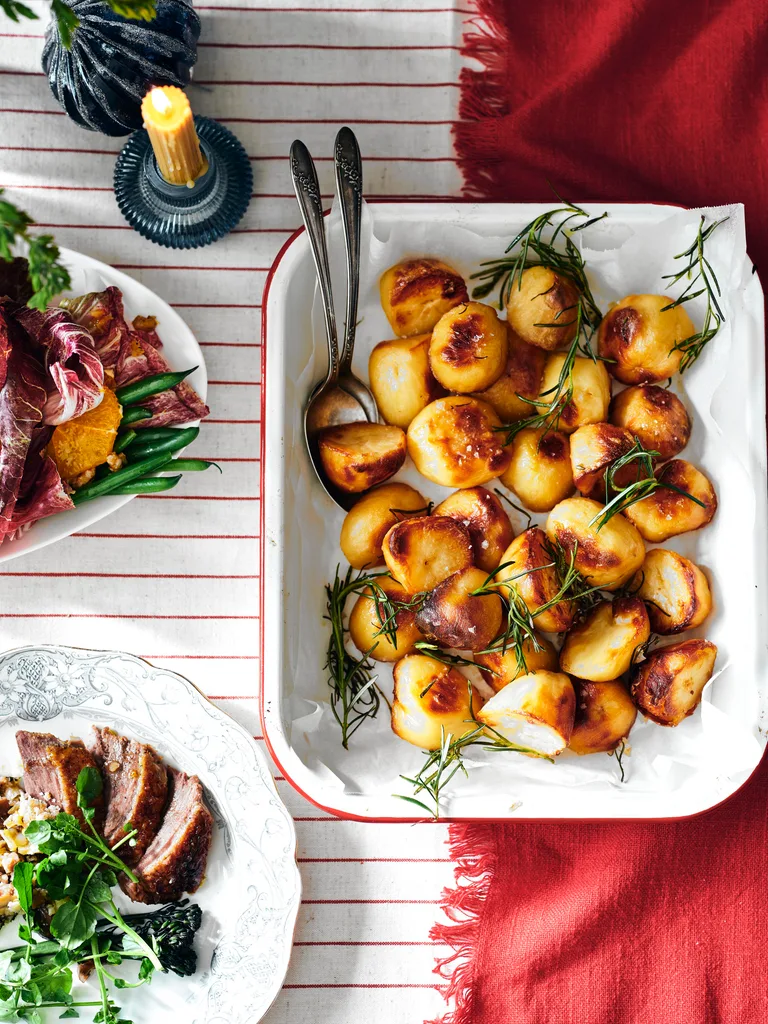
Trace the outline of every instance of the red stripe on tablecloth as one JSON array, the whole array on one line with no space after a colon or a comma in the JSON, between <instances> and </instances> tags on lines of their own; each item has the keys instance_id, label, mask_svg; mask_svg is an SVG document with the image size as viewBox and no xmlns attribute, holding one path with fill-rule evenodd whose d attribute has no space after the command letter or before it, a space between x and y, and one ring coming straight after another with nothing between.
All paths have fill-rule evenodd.
<instances>
[{"instance_id":1,"label":"red stripe on tablecloth","mask_svg":"<svg viewBox=\"0 0 768 1024\"><path fill-rule=\"evenodd\" d=\"M36 110L13 108L0 108L0 113L44 115L63 116L67 116L63 110Z\"/></svg>"},{"instance_id":2,"label":"red stripe on tablecloth","mask_svg":"<svg viewBox=\"0 0 768 1024\"><path fill-rule=\"evenodd\" d=\"M254 304L220 303L191 303L175 302L171 304L173 308L225 308L248 309L262 309L262 303Z\"/></svg>"},{"instance_id":3,"label":"red stripe on tablecloth","mask_svg":"<svg viewBox=\"0 0 768 1024\"><path fill-rule=\"evenodd\" d=\"M23 619L43 618L90 619L182 620L259 620L259 615L180 615L158 614L142 614L128 613L124 614L110 613L74 613L58 612L18 613L0 612L0 618Z\"/></svg>"},{"instance_id":4,"label":"red stripe on tablecloth","mask_svg":"<svg viewBox=\"0 0 768 1024\"><path fill-rule=\"evenodd\" d=\"M330 857L314 858L300 857L296 859L298 863L396 863L400 864L413 863L452 863L451 858L402 858L384 857L380 858L372 857L346 858L336 858Z\"/></svg>"},{"instance_id":5,"label":"red stripe on tablecloth","mask_svg":"<svg viewBox=\"0 0 768 1024\"><path fill-rule=\"evenodd\" d=\"M270 267L257 267L181 265L162 265L140 264L131 264L113 263L112 265L115 269L128 270L144 270L159 271L163 270L176 271L193 271L254 272L269 272Z\"/></svg>"},{"instance_id":6,"label":"red stripe on tablecloth","mask_svg":"<svg viewBox=\"0 0 768 1024\"><path fill-rule=\"evenodd\" d=\"M433 900L419 899L348 899L333 898L329 899L302 899L303 905L366 905L370 904L381 905L440 905L441 901L438 899ZM297 817L294 821L308 820Z\"/></svg>"},{"instance_id":7,"label":"red stripe on tablecloth","mask_svg":"<svg viewBox=\"0 0 768 1024\"><path fill-rule=\"evenodd\" d=\"M447 986L436 983L308 983L296 983L292 984L283 984L283 990L304 990L351 989L378 990L413 989L423 989L436 990L441 992L447 990Z\"/></svg>"},{"instance_id":8,"label":"red stripe on tablecloth","mask_svg":"<svg viewBox=\"0 0 768 1024\"><path fill-rule=\"evenodd\" d=\"M295 50L368 51L447 51L460 52L461 47L450 45L397 45L393 46L381 45L355 45L295 43L264 43L258 44L226 42L198 42L198 48L226 48L264 50L282 49Z\"/></svg>"},{"instance_id":9,"label":"red stripe on tablecloth","mask_svg":"<svg viewBox=\"0 0 768 1024\"><path fill-rule=\"evenodd\" d=\"M370 81L342 82L313 82L309 81L251 80L196 80L196 84L202 86L225 86L264 87L273 88L277 87L314 88L382 88L431 89L460 88L459 82L416 82L374 82ZM18 74L33 74L26 72ZM16 72L5 72L11 74Z\"/></svg>"},{"instance_id":10,"label":"red stripe on tablecloth","mask_svg":"<svg viewBox=\"0 0 768 1024\"><path fill-rule=\"evenodd\" d=\"M209 380L207 384L218 386L260 386L261 382L259 381L226 380Z\"/></svg>"},{"instance_id":11,"label":"red stripe on tablecloth","mask_svg":"<svg viewBox=\"0 0 768 1024\"><path fill-rule=\"evenodd\" d=\"M226 580L233 579L256 580L260 578L259 574L184 574L162 573L116 573L76 572L52 572L32 571L20 572L2 571L0 577L51 578L125 578L148 579L207 579Z\"/></svg>"},{"instance_id":12,"label":"red stripe on tablecloth","mask_svg":"<svg viewBox=\"0 0 768 1024\"><path fill-rule=\"evenodd\" d=\"M118 151L85 148L65 147L5 146L0 144L0 151L59 153L82 155L103 155L116 158ZM457 163L457 158L453 156L366 156L366 162L403 163ZM257 155L248 155L249 160L256 162L281 162L287 159L284 155ZM330 162L334 161L334 156L313 156L315 162ZM87 227L91 225L39 225L54 227ZM196 269L263 269L261 268L206 268L202 267ZM163 265L152 269L180 269L176 267ZM105 229L112 226L100 226ZM291 233L286 228L284 233ZM285 229L268 229L281 231ZM112 264L117 267L121 265Z\"/></svg>"},{"instance_id":13,"label":"red stripe on tablecloth","mask_svg":"<svg viewBox=\"0 0 768 1024\"><path fill-rule=\"evenodd\" d=\"M328 13L349 13L362 14L375 13L398 14L448 14L471 15L477 13L472 11L449 8L382 8L378 7L362 8L356 7L348 8L332 6L328 8L310 7L275 7L271 6L257 7L202 5L196 4L196 10L233 11L248 13L313 13L317 14Z\"/></svg>"},{"instance_id":14,"label":"red stripe on tablecloth","mask_svg":"<svg viewBox=\"0 0 768 1024\"><path fill-rule=\"evenodd\" d=\"M113 225L103 224L96 224L50 223L35 221L35 227L55 229L121 230L127 231L134 230L129 224L117 224ZM296 231L295 227L285 228L235 228L229 234L279 234L288 235ZM73 152L89 153L87 150L78 150Z\"/></svg>"},{"instance_id":15,"label":"red stripe on tablecloth","mask_svg":"<svg viewBox=\"0 0 768 1024\"><path fill-rule=\"evenodd\" d=\"M214 424L218 425L239 424L258 424L262 421L260 417L252 420L250 419L206 419L204 422L208 425Z\"/></svg>"},{"instance_id":16,"label":"red stripe on tablecloth","mask_svg":"<svg viewBox=\"0 0 768 1024\"><path fill-rule=\"evenodd\" d=\"M433 947L444 946L448 944L434 941L376 940L344 941L326 940L310 941L294 941L293 946L316 947L333 947L337 946L344 947ZM297 862L302 862L299 857Z\"/></svg>"},{"instance_id":17,"label":"red stripe on tablecloth","mask_svg":"<svg viewBox=\"0 0 768 1024\"><path fill-rule=\"evenodd\" d=\"M79 532L72 535L73 538L128 539L163 539L186 540L258 540L260 535L229 535L207 534L200 535L182 534L158 534L140 533L136 534L124 533L113 533Z\"/></svg>"},{"instance_id":18,"label":"red stripe on tablecloth","mask_svg":"<svg viewBox=\"0 0 768 1024\"><path fill-rule=\"evenodd\" d=\"M355 125L386 125L390 124L416 126L453 126L459 122L451 120L419 120L387 119L375 118L371 119L355 118L351 119L337 118L264 118L223 116L216 119L224 123L286 124L324 124L343 125L348 123Z\"/></svg>"},{"instance_id":19,"label":"red stripe on tablecloth","mask_svg":"<svg viewBox=\"0 0 768 1024\"><path fill-rule=\"evenodd\" d=\"M223 347L246 348L261 348L261 342L255 343L222 342L221 342L197 342L202 347Z\"/></svg>"},{"instance_id":20,"label":"red stripe on tablecloth","mask_svg":"<svg viewBox=\"0 0 768 1024\"><path fill-rule=\"evenodd\" d=\"M139 494L134 497L143 500L173 500L196 501L260 501L260 496L232 496L210 495L174 495L152 494Z\"/></svg>"},{"instance_id":21,"label":"red stripe on tablecloth","mask_svg":"<svg viewBox=\"0 0 768 1024\"><path fill-rule=\"evenodd\" d=\"M233 695L229 694L223 695L212 695L208 694L207 696L209 700L258 700L258 695L253 694L239 695ZM265 738L261 735L255 735L253 738L257 740L262 740Z\"/></svg>"},{"instance_id":22,"label":"red stripe on tablecloth","mask_svg":"<svg viewBox=\"0 0 768 1024\"><path fill-rule=\"evenodd\" d=\"M193 654L173 654L143 653L138 656L146 659L179 660L259 660L259 656L247 655L215 655Z\"/></svg>"}]
</instances>

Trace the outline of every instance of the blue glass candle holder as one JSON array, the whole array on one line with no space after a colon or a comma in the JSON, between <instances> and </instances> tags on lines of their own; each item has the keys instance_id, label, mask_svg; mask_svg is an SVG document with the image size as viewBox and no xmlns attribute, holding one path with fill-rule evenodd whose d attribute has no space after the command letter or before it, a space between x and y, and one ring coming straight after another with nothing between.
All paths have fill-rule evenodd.
<instances>
[{"instance_id":1,"label":"blue glass candle holder","mask_svg":"<svg viewBox=\"0 0 768 1024\"><path fill-rule=\"evenodd\" d=\"M165 247L187 249L208 245L230 232L243 216L251 198L253 178L250 162L239 140L227 129L212 119L195 116L194 121L202 152L207 162L207 169L191 186L170 184L160 175L147 132L142 129L132 135L118 156L114 177L114 190L119 208L130 225L145 238Z\"/></svg>"}]
</instances>

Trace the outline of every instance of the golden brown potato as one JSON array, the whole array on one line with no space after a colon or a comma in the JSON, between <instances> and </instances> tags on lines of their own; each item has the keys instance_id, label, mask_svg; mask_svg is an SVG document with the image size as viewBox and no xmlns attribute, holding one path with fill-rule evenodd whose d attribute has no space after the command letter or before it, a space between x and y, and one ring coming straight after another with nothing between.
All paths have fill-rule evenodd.
<instances>
[{"instance_id":1,"label":"golden brown potato","mask_svg":"<svg viewBox=\"0 0 768 1024\"><path fill-rule=\"evenodd\" d=\"M325 428L319 435L318 444L321 461L329 480L339 489L349 493L358 493L366 490L394 475L403 465L406 454L406 438L404 432L398 427L364 421Z\"/></svg>"},{"instance_id":2,"label":"golden brown potato","mask_svg":"<svg viewBox=\"0 0 768 1024\"><path fill-rule=\"evenodd\" d=\"M410 424L407 434L408 451L419 472L434 483L452 487L471 487L485 483L502 474L509 464L510 452L503 445L504 434L496 429L502 425L490 405L469 396L456 395L436 400L420 412Z\"/></svg>"},{"instance_id":3,"label":"golden brown potato","mask_svg":"<svg viewBox=\"0 0 768 1024\"><path fill-rule=\"evenodd\" d=\"M404 483L392 483L376 487L360 498L346 516L342 525L340 540L341 549L348 562L356 569L383 565L382 542L388 530L396 523L416 512L423 514L427 507L427 500L414 488Z\"/></svg>"},{"instance_id":4,"label":"golden brown potato","mask_svg":"<svg viewBox=\"0 0 768 1024\"><path fill-rule=\"evenodd\" d=\"M562 588L544 532L535 526L521 533L507 549L502 557L501 564L508 563L495 577L502 596L507 597L511 589L518 594L534 618L536 627L545 632L563 632L570 628L575 616L575 609L571 601L560 601L543 611L542 607L554 599Z\"/></svg>"},{"instance_id":5,"label":"golden brown potato","mask_svg":"<svg viewBox=\"0 0 768 1024\"><path fill-rule=\"evenodd\" d=\"M570 437L570 455L574 482L581 494L605 501L605 475L611 464L631 450L635 444L635 439L629 430L607 423L599 423L580 426ZM638 478L638 462L630 462L615 473L614 482L620 489Z\"/></svg>"},{"instance_id":6,"label":"golden brown potato","mask_svg":"<svg viewBox=\"0 0 768 1024\"><path fill-rule=\"evenodd\" d=\"M399 337L408 337L430 332L441 317L454 306L468 301L468 295L464 279L451 267L438 259L422 258L403 261L388 269L382 276L380 283L380 294L382 306L394 332Z\"/></svg>"},{"instance_id":7,"label":"golden brown potato","mask_svg":"<svg viewBox=\"0 0 768 1024\"><path fill-rule=\"evenodd\" d=\"M524 341L507 325L508 347L508 354L506 366L500 377L489 387L475 396L491 405L503 423L511 423L530 416L535 409L525 399L534 400L538 398L547 355L543 350Z\"/></svg>"},{"instance_id":8,"label":"golden brown potato","mask_svg":"<svg viewBox=\"0 0 768 1024\"><path fill-rule=\"evenodd\" d=\"M443 736L456 739L477 727L471 719L471 710L477 712L483 703L481 695L471 689L469 682L458 670L424 655L410 654L398 661L394 669L394 697L391 716L391 726L394 733L408 742L423 749L432 750L440 748Z\"/></svg>"},{"instance_id":9,"label":"golden brown potato","mask_svg":"<svg viewBox=\"0 0 768 1024\"><path fill-rule=\"evenodd\" d=\"M385 421L405 430L418 412L430 403L445 393L432 374L429 365L429 347L431 335L425 334L413 337L383 341L376 345L369 358L369 383L380 412Z\"/></svg>"},{"instance_id":10,"label":"golden brown potato","mask_svg":"<svg viewBox=\"0 0 768 1024\"><path fill-rule=\"evenodd\" d=\"M684 460L676 459L665 464L656 472L657 479L680 489L696 498L702 505L673 490L661 488L642 500L628 507L624 513L646 540L653 543L659 543L683 533L700 529L708 524L714 516L717 508L717 496L709 479L691 464Z\"/></svg>"},{"instance_id":11,"label":"golden brown potato","mask_svg":"<svg viewBox=\"0 0 768 1024\"><path fill-rule=\"evenodd\" d=\"M511 326L523 340L549 351L565 347L575 338L577 313L576 306L579 296L578 290L571 279L558 274L549 267L539 266L524 270L519 281L515 280L506 305L507 317Z\"/></svg>"},{"instance_id":12,"label":"golden brown potato","mask_svg":"<svg viewBox=\"0 0 768 1024\"><path fill-rule=\"evenodd\" d=\"M557 672L559 668L558 654L552 643L537 633L536 644L530 639L526 637L521 646L525 666L520 664L516 650L509 646L504 653L500 650L482 654L474 654L474 660L480 669L484 681L497 692L520 676L543 669Z\"/></svg>"},{"instance_id":13,"label":"golden brown potato","mask_svg":"<svg viewBox=\"0 0 768 1024\"><path fill-rule=\"evenodd\" d=\"M569 674L588 681L603 682L615 679L630 668L636 648L647 641L650 635L649 617L642 599L635 597L615 598L612 602L603 602L591 610L583 621L576 624L569 630L560 653L560 668Z\"/></svg>"},{"instance_id":14,"label":"golden brown potato","mask_svg":"<svg viewBox=\"0 0 768 1024\"><path fill-rule=\"evenodd\" d=\"M607 418L611 394L610 380L604 363L585 357L577 356L574 361L572 374L573 392L571 399L562 408L557 426L560 431L569 433L586 424L604 422ZM541 386L541 401L551 403L557 394L558 384L565 360L565 354L554 354L547 359Z\"/></svg>"},{"instance_id":15,"label":"golden brown potato","mask_svg":"<svg viewBox=\"0 0 768 1024\"><path fill-rule=\"evenodd\" d=\"M443 315L434 328L429 348L429 363L435 379L445 388L453 392L466 393L483 390L499 378L506 365L508 352L506 324L500 320L493 307L479 302L469 302L453 308Z\"/></svg>"},{"instance_id":16,"label":"golden brown potato","mask_svg":"<svg viewBox=\"0 0 768 1024\"><path fill-rule=\"evenodd\" d=\"M570 678L563 673L540 670L519 677L490 698L476 714L477 719L511 742L535 752L549 756L556 756L568 745L573 726L575 707L575 694Z\"/></svg>"},{"instance_id":17,"label":"golden brown potato","mask_svg":"<svg viewBox=\"0 0 768 1024\"><path fill-rule=\"evenodd\" d=\"M412 652L416 641L424 638L415 622L415 612L409 609L398 610L395 620L396 628L395 645L381 630L387 616L386 607L375 590L369 586L360 594L352 610L349 621L349 630L352 641L359 650L375 661L392 662ZM409 602L411 597L398 582L384 576L378 578L377 585L392 601Z\"/></svg>"},{"instance_id":18,"label":"golden brown potato","mask_svg":"<svg viewBox=\"0 0 768 1024\"><path fill-rule=\"evenodd\" d=\"M489 573L500 564L504 552L515 536L510 519L500 501L493 493L482 487L473 487L455 491L435 508L433 514L437 516L447 516L458 521L468 530L472 545L475 565Z\"/></svg>"},{"instance_id":19,"label":"golden brown potato","mask_svg":"<svg viewBox=\"0 0 768 1024\"><path fill-rule=\"evenodd\" d=\"M696 329L683 305L664 310L674 301L667 296L643 294L628 296L613 305L601 322L598 332L598 351L600 356L611 361L608 365L611 375L625 384L655 383L671 377L678 369L682 353L674 345L696 334Z\"/></svg>"},{"instance_id":20,"label":"golden brown potato","mask_svg":"<svg viewBox=\"0 0 768 1024\"><path fill-rule=\"evenodd\" d=\"M656 650L635 668L632 683L632 696L642 713L661 725L676 726L694 711L700 700L704 687L711 677L717 654L717 647L711 642L701 639L689 639Z\"/></svg>"},{"instance_id":21,"label":"golden brown potato","mask_svg":"<svg viewBox=\"0 0 768 1024\"><path fill-rule=\"evenodd\" d=\"M712 599L708 581L701 569L688 559L673 551L662 548L656 548L647 552L644 562L636 578L638 588L637 593L647 604L651 630L660 635L671 635L700 626L712 611Z\"/></svg>"},{"instance_id":22,"label":"golden brown potato","mask_svg":"<svg viewBox=\"0 0 768 1024\"><path fill-rule=\"evenodd\" d=\"M508 469L501 475L501 482L515 493L526 507L534 512L548 512L562 499L573 493L574 485L571 467L569 439L566 434L523 427L514 438L511 445L511 459Z\"/></svg>"},{"instance_id":23,"label":"golden brown potato","mask_svg":"<svg viewBox=\"0 0 768 1024\"><path fill-rule=\"evenodd\" d=\"M591 585L610 590L616 589L632 577L643 562L646 548L637 529L620 514L616 514L599 530L593 520L604 506L590 498L574 497L559 503L549 515L546 526L547 535L552 543L559 542L569 557L575 549L575 566Z\"/></svg>"},{"instance_id":24,"label":"golden brown potato","mask_svg":"<svg viewBox=\"0 0 768 1024\"><path fill-rule=\"evenodd\" d=\"M604 752L609 753L615 750L628 735L636 719L637 710L624 684L619 680L595 682L575 680L574 685L576 692L576 710L574 727L570 737L569 748L575 753L581 755Z\"/></svg>"},{"instance_id":25,"label":"golden brown potato","mask_svg":"<svg viewBox=\"0 0 768 1024\"><path fill-rule=\"evenodd\" d=\"M385 561L390 573L411 594L431 590L450 575L472 565L472 545L467 530L455 520L445 517L427 516L408 519L393 526L384 537L382 548Z\"/></svg>"},{"instance_id":26,"label":"golden brown potato","mask_svg":"<svg viewBox=\"0 0 768 1024\"><path fill-rule=\"evenodd\" d=\"M425 636L443 646L461 650L480 651L487 647L501 631L503 609L501 599L497 594L473 595L473 592L483 587L488 575L479 568L469 567L453 574L436 586L419 610L416 620L418 627Z\"/></svg>"},{"instance_id":27,"label":"golden brown potato","mask_svg":"<svg viewBox=\"0 0 768 1024\"><path fill-rule=\"evenodd\" d=\"M641 385L626 388L612 398L609 414L610 422L627 429L649 450L657 451L662 461L672 458L685 448L690 438L691 430L691 420L681 400L668 389L655 385Z\"/></svg>"}]
</instances>

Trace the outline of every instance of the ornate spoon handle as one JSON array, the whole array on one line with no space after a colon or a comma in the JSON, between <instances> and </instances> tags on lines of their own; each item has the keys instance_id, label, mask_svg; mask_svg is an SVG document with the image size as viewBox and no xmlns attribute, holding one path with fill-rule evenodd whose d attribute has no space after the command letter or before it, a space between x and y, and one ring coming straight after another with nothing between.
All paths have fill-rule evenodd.
<instances>
[{"instance_id":1,"label":"ornate spoon handle","mask_svg":"<svg viewBox=\"0 0 768 1024\"><path fill-rule=\"evenodd\" d=\"M350 369L355 341L359 287L360 241L363 191L362 163L356 137L350 128L344 126L338 133L335 143L335 167L337 194L339 202L345 242L347 265L347 297L344 342L341 353L340 370L342 374Z\"/></svg>"}]
</instances>

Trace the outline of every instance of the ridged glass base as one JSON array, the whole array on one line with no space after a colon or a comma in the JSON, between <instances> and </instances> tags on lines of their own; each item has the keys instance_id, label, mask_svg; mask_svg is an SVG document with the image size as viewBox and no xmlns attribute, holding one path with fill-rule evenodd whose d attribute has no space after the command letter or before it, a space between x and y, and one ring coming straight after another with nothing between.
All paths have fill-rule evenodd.
<instances>
[{"instance_id":1,"label":"ridged glass base","mask_svg":"<svg viewBox=\"0 0 768 1024\"><path fill-rule=\"evenodd\" d=\"M250 201L253 179L250 162L240 142L230 131L214 120L196 116L194 120L202 150L208 162L208 171L190 187L168 184L159 173L147 133L143 128L132 135L118 156L114 177L114 190L119 208L130 225L144 237L166 247L188 249L207 245L227 234L241 219Z\"/></svg>"}]
</instances>

